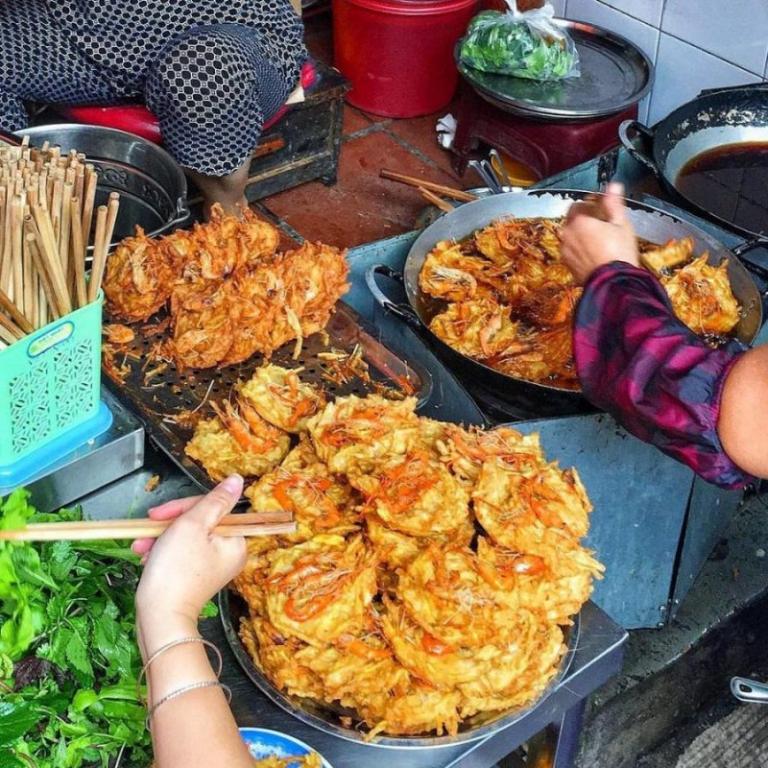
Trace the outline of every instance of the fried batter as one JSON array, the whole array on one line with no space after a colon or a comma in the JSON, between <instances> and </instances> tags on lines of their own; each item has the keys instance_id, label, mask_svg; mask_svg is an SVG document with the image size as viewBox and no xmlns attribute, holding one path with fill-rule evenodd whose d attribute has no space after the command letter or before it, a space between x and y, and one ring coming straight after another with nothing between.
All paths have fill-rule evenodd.
<instances>
[{"instance_id":1,"label":"fried batter","mask_svg":"<svg viewBox=\"0 0 768 768\"><path fill-rule=\"evenodd\" d=\"M302 369L289 370L273 364L265 364L256 370L251 379L240 387L240 394L251 403L257 412L267 421L285 431L295 433L306 431L308 420L322 409L326 403L325 394L313 385L301 382L299 376Z\"/></svg>"},{"instance_id":2,"label":"fried batter","mask_svg":"<svg viewBox=\"0 0 768 768\"><path fill-rule=\"evenodd\" d=\"M287 453L290 446L289 436L273 427L242 403L236 409L228 402L221 406L214 406L218 416L211 419L204 419L198 422L193 437L185 447L185 453L202 464L211 479L218 481L233 473L237 473L245 477L258 477L277 466Z\"/></svg>"},{"instance_id":3,"label":"fried batter","mask_svg":"<svg viewBox=\"0 0 768 768\"><path fill-rule=\"evenodd\" d=\"M723 336L731 332L740 320L740 307L733 294L728 276L728 260L715 267L708 265L708 257L705 253L677 271L671 277L662 277L661 281L669 297L676 315L684 323L696 333Z\"/></svg>"},{"instance_id":4,"label":"fried batter","mask_svg":"<svg viewBox=\"0 0 768 768\"><path fill-rule=\"evenodd\" d=\"M376 463L373 473L350 476L350 483L363 493L369 506L388 527L412 536L421 537L447 533L463 526L468 519L469 494L457 479L452 476L442 463L425 451L419 450Z\"/></svg>"},{"instance_id":5,"label":"fried batter","mask_svg":"<svg viewBox=\"0 0 768 768\"><path fill-rule=\"evenodd\" d=\"M272 561L266 583L266 606L268 618L275 628L317 646L332 642L345 633L354 635L364 627L367 609L376 592L376 560L372 552L368 550L360 536L347 540L336 534L321 534L306 542L287 549L277 550Z\"/></svg>"},{"instance_id":6,"label":"fried batter","mask_svg":"<svg viewBox=\"0 0 768 768\"><path fill-rule=\"evenodd\" d=\"M675 240L671 240L660 246L650 242L641 243L640 247L641 261L643 265L658 276L673 268L678 267L690 261L694 250L694 240L691 236Z\"/></svg>"},{"instance_id":7,"label":"fried batter","mask_svg":"<svg viewBox=\"0 0 768 768\"><path fill-rule=\"evenodd\" d=\"M333 473L364 473L373 469L378 461L389 457L403 455L418 443L419 435L419 420L414 411L416 403L415 397L394 402L375 394L362 399L351 394L327 405L323 411L308 422L308 429L317 454Z\"/></svg>"},{"instance_id":8,"label":"fried batter","mask_svg":"<svg viewBox=\"0 0 768 768\"><path fill-rule=\"evenodd\" d=\"M588 518L591 506L575 469L561 470L554 464L544 464L539 467L515 467L498 458L490 458L483 463L478 480L472 495L474 510L479 522L495 541L514 550L526 551L516 545L515 537L519 528L539 522L544 526L561 530L575 539L583 537L588 529Z\"/></svg>"},{"instance_id":9,"label":"fried batter","mask_svg":"<svg viewBox=\"0 0 768 768\"><path fill-rule=\"evenodd\" d=\"M162 241L157 241L147 237L142 229L137 227L135 236L122 241L108 259L103 283L103 287L111 314L130 321L146 319L159 310L169 299L174 282L178 275L174 259Z\"/></svg>"}]
</instances>

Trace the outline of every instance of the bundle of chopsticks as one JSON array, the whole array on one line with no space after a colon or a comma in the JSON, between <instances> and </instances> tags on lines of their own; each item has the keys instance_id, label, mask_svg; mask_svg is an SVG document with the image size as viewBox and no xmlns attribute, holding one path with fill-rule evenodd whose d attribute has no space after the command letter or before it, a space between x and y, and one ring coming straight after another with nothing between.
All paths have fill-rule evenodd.
<instances>
[{"instance_id":1,"label":"bundle of chopsticks","mask_svg":"<svg viewBox=\"0 0 768 768\"><path fill-rule=\"evenodd\" d=\"M39 148L30 147L26 136L20 146L0 145L0 346L10 345L37 329L96 299L102 282L108 249L112 238L119 205L119 194L111 193L108 204L97 207L91 278L86 283L85 270L86 258L91 236L98 174L82 153L72 150L63 156L59 147L44 144Z\"/></svg>"},{"instance_id":2,"label":"bundle of chopsticks","mask_svg":"<svg viewBox=\"0 0 768 768\"><path fill-rule=\"evenodd\" d=\"M380 177L416 188L425 200L444 212L451 212L455 206L442 198L446 197L463 202L470 202L478 199L476 195L466 191L388 170L383 168L380 172Z\"/></svg>"},{"instance_id":3,"label":"bundle of chopsticks","mask_svg":"<svg viewBox=\"0 0 768 768\"><path fill-rule=\"evenodd\" d=\"M147 518L128 519L96 520L70 522L60 522L29 524L23 528L11 530L0 530L0 541L23 541L100 540L151 538L158 538L173 521L169 520L158 521ZM295 532L296 525L290 512L279 510L271 512L238 513L225 515L214 530L214 534L226 537L248 537L272 535L287 535Z\"/></svg>"}]
</instances>

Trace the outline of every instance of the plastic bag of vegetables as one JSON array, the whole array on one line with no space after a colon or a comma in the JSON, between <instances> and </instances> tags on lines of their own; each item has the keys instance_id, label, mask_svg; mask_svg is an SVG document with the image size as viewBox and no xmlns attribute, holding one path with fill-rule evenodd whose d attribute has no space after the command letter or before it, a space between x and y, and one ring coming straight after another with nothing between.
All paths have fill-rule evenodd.
<instances>
[{"instance_id":1,"label":"plastic bag of vegetables","mask_svg":"<svg viewBox=\"0 0 768 768\"><path fill-rule=\"evenodd\" d=\"M568 34L554 23L554 8L548 3L540 8L523 12L518 11L515 0L506 0L509 7L508 12L486 11L480 13L471 21L460 49L460 60L468 66L486 72L507 75L541 81L559 80L579 76L579 60L575 44Z\"/></svg>"}]
</instances>

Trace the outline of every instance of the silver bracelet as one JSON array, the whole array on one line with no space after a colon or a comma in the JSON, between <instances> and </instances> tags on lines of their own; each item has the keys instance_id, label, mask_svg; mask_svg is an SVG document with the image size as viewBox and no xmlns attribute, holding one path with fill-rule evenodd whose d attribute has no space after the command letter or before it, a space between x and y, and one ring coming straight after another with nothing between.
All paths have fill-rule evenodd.
<instances>
[{"instance_id":1,"label":"silver bracelet","mask_svg":"<svg viewBox=\"0 0 768 768\"><path fill-rule=\"evenodd\" d=\"M149 731L151 720L157 709L165 703L191 691L213 687L221 687L227 696L228 703L230 703L232 698L231 688L217 680L209 680L188 685L169 693L152 706L147 715L145 723Z\"/></svg>"},{"instance_id":2,"label":"silver bracelet","mask_svg":"<svg viewBox=\"0 0 768 768\"><path fill-rule=\"evenodd\" d=\"M223 669L223 659L220 651L215 644L200 636L188 636L171 641L162 646L149 657L142 669L137 680L137 700L142 702L141 691L141 685L150 666L157 658L167 651L175 647L186 644L195 643L200 643L207 647L211 648L216 654L218 662L218 669L215 673L217 678L220 677ZM143 704L148 703L144 700Z\"/></svg>"}]
</instances>

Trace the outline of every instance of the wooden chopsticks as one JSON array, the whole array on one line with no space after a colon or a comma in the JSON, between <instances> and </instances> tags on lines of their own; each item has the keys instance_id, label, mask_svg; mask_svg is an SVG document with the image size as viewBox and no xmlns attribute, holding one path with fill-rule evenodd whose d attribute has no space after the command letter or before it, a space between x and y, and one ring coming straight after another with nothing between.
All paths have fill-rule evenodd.
<instances>
[{"instance_id":1,"label":"wooden chopsticks","mask_svg":"<svg viewBox=\"0 0 768 768\"><path fill-rule=\"evenodd\" d=\"M0 348L17 340L52 321L95 300L102 282L106 260L118 213L119 195L111 193L108 205L99 206L96 211L97 227L93 250L93 271L90 283L86 286L85 263L90 239L98 177L94 165L86 163L86 156L73 150L63 156L59 147L50 147L47 142L39 148L30 146L26 136L19 146L0 145L0 329Z\"/></svg>"},{"instance_id":2,"label":"wooden chopsticks","mask_svg":"<svg viewBox=\"0 0 768 768\"><path fill-rule=\"evenodd\" d=\"M51 541L64 540L77 541L117 539L157 538L170 526L173 520L158 521L148 518L70 522L59 522L32 524L21 529L0 531L0 541ZM290 513L283 511L227 514L213 531L222 537L282 535L293 533L297 529Z\"/></svg>"},{"instance_id":3,"label":"wooden chopsticks","mask_svg":"<svg viewBox=\"0 0 768 768\"><path fill-rule=\"evenodd\" d=\"M476 195L466 191L424 180L416 177L412 177L385 169L380 170L380 177L386 179L417 188L420 188L453 199L465 202L470 202L478 199Z\"/></svg>"}]
</instances>

